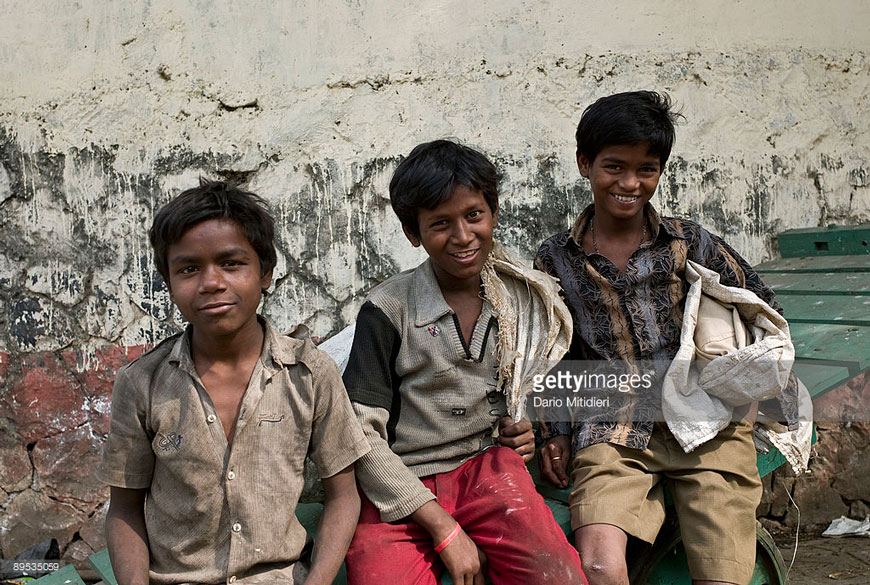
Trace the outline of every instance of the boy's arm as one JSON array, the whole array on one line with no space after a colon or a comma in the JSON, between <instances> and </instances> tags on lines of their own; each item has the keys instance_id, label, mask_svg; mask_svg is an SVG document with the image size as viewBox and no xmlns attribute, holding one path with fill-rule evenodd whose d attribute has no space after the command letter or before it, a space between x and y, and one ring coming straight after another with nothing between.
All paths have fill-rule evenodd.
<instances>
[{"instance_id":1,"label":"boy's arm","mask_svg":"<svg viewBox=\"0 0 870 585\"><path fill-rule=\"evenodd\" d=\"M306 581L306 585L330 585L337 574L349 547L359 517L360 501L356 486L352 464L331 477L322 479L325 495L323 514L317 530L317 536L313 552L311 571Z\"/></svg>"},{"instance_id":2,"label":"boy's arm","mask_svg":"<svg viewBox=\"0 0 870 585\"><path fill-rule=\"evenodd\" d=\"M364 304L359 313L351 352L343 378L356 415L371 446L371 452L361 458L356 467L357 478L368 498L380 512L382 521L391 522L408 516L428 501L436 498L390 448L390 436L391 416L395 404L399 406L401 379L395 371L395 365L401 344L401 337L397 329L382 310L369 301Z\"/></svg>"},{"instance_id":3,"label":"boy's arm","mask_svg":"<svg viewBox=\"0 0 870 585\"><path fill-rule=\"evenodd\" d=\"M144 504L147 490L111 487L110 504L106 519L106 530L108 549L114 574L119 585L149 585L149 553L144 514Z\"/></svg>"},{"instance_id":4,"label":"boy's arm","mask_svg":"<svg viewBox=\"0 0 870 585\"><path fill-rule=\"evenodd\" d=\"M720 274L720 282L725 285L743 288L751 291L781 314L782 310L775 300L775 292L763 282L761 278L743 257L720 237L700 227L697 237L693 243L694 252L692 260Z\"/></svg>"},{"instance_id":5,"label":"boy's arm","mask_svg":"<svg viewBox=\"0 0 870 585\"><path fill-rule=\"evenodd\" d=\"M500 419L499 424L499 444L510 448L514 450L523 457L524 462L528 462L534 457L535 451L535 438L531 422L527 419L523 419L518 422L514 422L510 416L505 416Z\"/></svg>"},{"instance_id":6,"label":"boy's arm","mask_svg":"<svg viewBox=\"0 0 870 585\"><path fill-rule=\"evenodd\" d=\"M401 343L401 336L385 314L371 302L366 302L359 313L353 345L344 378L354 409L372 448L370 452L360 459L356 468L357 477L367 497L380 512L382 521L389 522L407 517L429 532L436 546L451 534L458 523L435 501L435 496L390 448L388 429L393 401L399 391L401 380L396 373L394 366ZM468 536L460 529L451 542L440 553L455 583L482 583L482 555Z\"/></svg>"},{"instance_id":7,"label":"boy's arm","mask_svg":"<svg viewBox=\"0 0 870 585\"><path fill-rule=\"evenodd\" d=\"M542 477L557 487L564 488L569 485L568 468L572 453L571 438L572 424L566 420L541 420L540 427L540 433L542 441L538 463ZM535 268L554 277L559 278L551 256L553 243L551 237L540 246L534 261ZM582 342L581 336L576 334L576 329L568 352L562 360L579 359L579 353L576 349Z\"/></svg>"}]
</instances>

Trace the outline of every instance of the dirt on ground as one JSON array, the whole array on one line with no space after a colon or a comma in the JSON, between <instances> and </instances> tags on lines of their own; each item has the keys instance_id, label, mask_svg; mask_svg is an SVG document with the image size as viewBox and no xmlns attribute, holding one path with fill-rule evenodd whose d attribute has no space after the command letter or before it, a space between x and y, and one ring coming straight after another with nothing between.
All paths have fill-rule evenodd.
<instances>
[{"instance_id":1,"label":"dirt on ground","mask_svg":"<svg viewBox=\"0 0 870 585\"><path fill-rule=\"evenodd\" d=\"M794 541L788 542L783 539L776 539L787 568L794 560L789 573L788 585L870 585L870 537L855 537L837 538L809 537L801 536L798 542L797 555L794 555Z\"/></svg>"}]
</instances>

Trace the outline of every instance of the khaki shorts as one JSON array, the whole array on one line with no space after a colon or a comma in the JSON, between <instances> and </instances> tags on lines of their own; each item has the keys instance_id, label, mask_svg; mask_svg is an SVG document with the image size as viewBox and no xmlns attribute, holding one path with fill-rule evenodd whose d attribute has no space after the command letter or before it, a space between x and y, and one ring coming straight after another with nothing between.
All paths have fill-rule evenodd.
<instances>
[{"instance_id":1,"label":"khaki shorts","mask_svg":"<svg viewBox=\"0 0 870 585\"><path fill-rule=\"evenodd\" d=\"M647 449L638 450L607 443L592 445L581 450L574 456L572 476L574 486L570 499L572 530L591 524L610 524L643 541L652 543L665 519L665 507L663 487L666 482L676 508L691 575L694 580L715 580L748 584L755 564L756 528L755 512L763 492L758 473L751 426L745 423L731 423L714 438L687 455L664 424L656 424Z\"/></svg>"}]
</instances>

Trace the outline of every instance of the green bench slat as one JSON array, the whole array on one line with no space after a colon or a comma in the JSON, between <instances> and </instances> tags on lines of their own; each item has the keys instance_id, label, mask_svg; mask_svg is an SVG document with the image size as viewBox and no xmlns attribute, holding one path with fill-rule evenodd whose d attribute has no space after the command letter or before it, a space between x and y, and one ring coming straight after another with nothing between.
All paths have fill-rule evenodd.
<instances>
[{"instance_id":1,"label":"green bench slat","mask_svg":"<svg viewBox=\"0 0 870 585\"><path fill-rule=\"evenodd\" d=\"M823 323L853 325L870 327L870 297L865 296L843 295L834 296L830 295L782 295L777 300L783 308L784 314L789 323Z\"/></svg>"},{"instance_id":2,"label":"green bench slat","mask_svg":"<svg viewBox=\"0 0 870 585\"><path fill-rule=\"evenodd\" d=\"M54 572L34 580L30 582L34 585L86 585L75 569L74 565L70 564L63 567Z\"/></svg>"},{"instance_id":3,"label":"green bench slat","mask_svg":"<svg viewBox=\"0 0 870 585\"><path fill-rule=\"evenodd\" d=\"M109 554L107 549L102 550L94 553L88 557L88 561L101 580L103 581L108 585L118 585L110 561Z\"/></svg>"},{"instance_id":4,"label":"green bench slat","mask_svg":"<svg viewBox=\"0 0 870 585\"><path fill-rule=\"evenodd\" d=\"M849 255L847 256L832 256L789 258L778 259L765 262L755 267L756 272L762 274L762 278L766 279L766 273L786 273L793 272L816 273L857 272L870 272L870 255Z\"/></svg>"},{"instance_id":5,"label":"green bench slat","mask_svg":"<svg viewBox=\"0 0 870 585\"><path fill-rule=\"evenodd\" d=\"M295 511L297 518L312 538L315 536L317 527L323 510L323 504L319 503L298 503Z\"/></svg>"},{"instance_id":6,"label":"green bench slat","mask_svg":"<svg viewBox=\"0 0 870 585\"><path fill-rule=\"evenodd\" d=\"M870 273L856 272L832 272L823 274L817 273L783 272L773 272L763 274L763 281L776 292L778 302L782 302L782 297L788 295L842 295L847 296L870 295Z\"/></svg>"},{"instance_id":7,"label":"green bench slat","mask_svg":"<svg viewBox=\"0 0 870 585\"><path fill-rule=\"evenodd\" d=\"M848 367L843 365L835 365L809 360L797 360L793 367L793 370L795 374L806 386L811 396L816 397L840 385L853 377Z\"/></svg>"},{"instance_id":8,"label":"green bench slat","mask_svg":"<svg viewBox=\"0 0 870 585\"><path fill-rule=\"evenodd\" d=\"M870 254L870 225L846 226L832 226L825 228L803 228L787 230L777 235L781 257L786 258L816 255L817 256Z\"/></svg>"},{"instance_id":9,"label":"green bench slat","mask_svg":"<svg viewBox=\"0 0 870 585\"><path fill-rule=\"evenodd\" d=\"M870 368L870 327L862 327L847 325L800 323L794 323L789 326L798 359L819 359L830 365L842 365L848 367L852 376L856 376L866 369Z\"/></svg>"}]
</instances>

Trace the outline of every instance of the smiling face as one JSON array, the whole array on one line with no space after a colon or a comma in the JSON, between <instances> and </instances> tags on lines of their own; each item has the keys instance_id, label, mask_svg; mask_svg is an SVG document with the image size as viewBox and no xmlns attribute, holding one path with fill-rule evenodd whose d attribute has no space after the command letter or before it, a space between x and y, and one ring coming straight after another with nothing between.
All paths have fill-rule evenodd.
<instances>
[{"instance_id":1,"label":"smiling face","mask_svg":"<svg viewBox=\"0 0 870 585\"><path fill-rule=\"evenodd\" d=\"M450 197L431 210L422 209L418 211L419 237L404 227L405 235L415 247L422 245L432 261L436 277L443 290L480 286L480 273L493 245L493 230L497 220L497 209L492 211L481 193L459 184Z\"/></svg>"},{"instance_id":2,"label":"smiling face","mask_svg":"<svg viewBox=\"0 0 870 585\"><path fill-rule=\"evenodd\" d=\"M238 224L232 220L212 219L196 224L185 232L179 240L169 246L167 255L170 297L187 320L193 325L195 339L210 339L232 336L258 326L256 314L263 292L271 282L272 271L262 274L258 255L242 232Z\"/></svg>"},{"instance_id":3,"label":"smiling face","mask_svg":"<svg viewBox=\"0 0 870 585\"><path fill-rule=\"evenodd\" d=\"M589 179L594 198L595 213L601 217L618 221L629 220L637 217L654 194L661 175L661 164L659 156L648 153L648 144L636 144L607 146L600 151L591 163L586 156L581 154L578 158L578 165L581 175Z\"/></svg>"}]
</instances>

